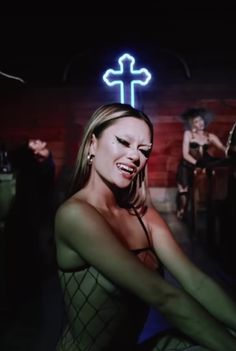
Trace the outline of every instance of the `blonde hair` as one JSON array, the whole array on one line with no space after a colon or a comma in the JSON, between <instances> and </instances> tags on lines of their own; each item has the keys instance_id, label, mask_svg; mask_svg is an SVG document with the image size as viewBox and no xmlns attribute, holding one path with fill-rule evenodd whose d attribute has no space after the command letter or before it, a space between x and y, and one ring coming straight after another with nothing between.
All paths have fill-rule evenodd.
<instances>
[{"instance_id":1,"label":"blonde hair","mask_svg":"<svg viewBox=\"0 0 236 351\"><path fill-rule=\"evenodd\" d=\"M103 105L96 110L93 114L85 127L77 157L69 190L68 196L72 195L81 189L85 186L90 176L91 167L88 162L90 145L93 133L98 139L104 130L114 123L118 119L128 117L133 117L145 121L150 130L151 139L151 143L153 143L153 126L149 118L143 112L138 110L127 104L115 103ZM124 207L143 207L146 201L147 193L147 166L145 166L134 179L130 185L128 192L126 190L126 195L122 202Z\"/></svg>"}]
</instances>

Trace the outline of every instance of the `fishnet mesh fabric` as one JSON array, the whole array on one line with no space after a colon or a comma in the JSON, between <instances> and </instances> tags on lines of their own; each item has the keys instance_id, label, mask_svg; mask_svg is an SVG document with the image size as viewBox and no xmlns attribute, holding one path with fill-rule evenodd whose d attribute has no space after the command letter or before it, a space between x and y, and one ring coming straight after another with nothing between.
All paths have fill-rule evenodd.
<instances>
[{"instance_id":1,"label":"fishnet mesh fabric","mask_svg":"<svg viewBox=\"0 0 236 351\"><path fill-rule=\"evenodd\" d=\"M156 346L152 349L149 351L191 351L198 350L200 351L207 350L200 347L201 346L193 345L192 343L180 336L169 335L165 335L162 337L158 338L158 340Z\"/></svg>"},{"instance_id":2,"label":"fishnet mesh fabric","mask_svg":"<svg viewBox=\"0 0 236 351\"><path fill-rule=\"evenodd\" d=\"M57 349L63 351L85 351L106 350L105 345L110 345L114 336L126 313L127 306L123 304L123 298L120 297L121 293L115 286L108 281L98 272L92 266L81 271L69 273L60 272L60 279L64 292L64 299L68 316L67 325Z\"/></svg>"},{"instance_id":3,"label":"fishnet mesh fabric","mask_svg":"<svg viewBox=\"0 0 236 351\"><path fill-rule=\"evenodd\" d=\"M119 326L126 323L124 319L127 314L128 305L123 303L125 297L121 295L121 291L108 281L98 272L92 266L81 271L69 273L60 272L60 280L64 290L64 299L68 316L67 320L67 324L57 348L58 351L96 351L101 350L108 351L119 350L123 351L123 348L119 348L118 345L126 344L125 335L125 331L128 336L131 330L123 330ZM133 351L137 350L144 351L164 351L205 350L193 345L181 336L173 334L167 334L156 339L155 344L139 346L134 343L130 346L129 351ZM135 321L134 313L130 318Z\"/></svg>"},{"instance_id":4,"label":"fishnet mesh fabric","mask_svg":"<svg viewBox=\"0 0 236 351\"><path fill-rule=\"evenodd\" d=\"M204 351L205 349L197 346L193 346L190 342L180 336L172 335L168 334L157 338L154 344L136 345L138 335L145 320L146 308L133 296L128 299L126 294L106 279L93 267L87 267L77 272L64 272L60 271L60 280L63 291L67 314L67 324L57 348L57 351L125 351L185 351ZM157 262L156 257L152 250L148 233L141 218L138 214L137 216L144 230L149 245L145 248L136 250L131 250L147 266L154 267L154 262ZM163 274L162 267L159 267L159 273Z\"/></svg>"}]
</instances>

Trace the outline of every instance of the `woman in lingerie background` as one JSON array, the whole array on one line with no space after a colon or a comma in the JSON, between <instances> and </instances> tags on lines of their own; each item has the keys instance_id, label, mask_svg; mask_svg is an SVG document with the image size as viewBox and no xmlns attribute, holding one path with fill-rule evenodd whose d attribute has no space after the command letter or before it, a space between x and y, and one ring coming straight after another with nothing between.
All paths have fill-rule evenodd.
<instances>
[{"instance_id":1,"label":"woman in lingerie background","mask_svg":"<svg viewBox=\"0 0 236 351\"><path fill-rule=\"evenodd\" d=\"M147 163L153 146L153 127L149 119L144 113L125 104L115 103L101 106L94 112L85 129L78 155L68 199L57 210L55 222L55 234L59 274L67 313L67 322L57 346L57 350L67 351L180 350L199 350L232 351L236 349L236 306L233 300L209 277L195 266L183 252L173 237L168 226L151 203L147 185ZM150 305L163 314L173 327L164 333L158 334L143 344L138 344L138 339L145 322ZM167 268L180 284L181 288L176 287L165 280L162 274L162 267Z\"/></svg>"},{"instance_id":2,"label":"woman in lingerie background","mask_svg":"<svg viewBox=\"0 0 236 351\"><path fill-rule=\"evenodd\" d=\"M181 220L185 219L189 201L190 190L193 184L194 169L199 168L204 168L216 165L225 165L228 161L225 157L226 147L215 134L207 132L206 128L209 124L213 116L211 112L203 108L189 108L181 116L185 125L185 129L183 137L182 150L182 158L178 166L177 173L177 186L178 190L176 199L177 213L177 218ZM222 152L222 157L220 158L214 157L209 154L209 146L213 146Z\"/></svg>"}]
</instances>

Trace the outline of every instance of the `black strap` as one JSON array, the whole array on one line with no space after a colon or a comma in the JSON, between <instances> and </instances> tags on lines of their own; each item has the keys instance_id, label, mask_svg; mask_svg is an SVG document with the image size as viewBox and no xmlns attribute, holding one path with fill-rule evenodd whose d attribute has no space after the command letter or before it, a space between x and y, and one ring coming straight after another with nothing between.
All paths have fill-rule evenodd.
<instances>
[{"instance_id":1,"label":"black strap","mask_svg":"<svg viewBox=\"0 0 236 351\"><path fill-rule=\"evenodd\" d=\"M134 210L135 214L139 221L145 233L148 243L149 247L151 248L152 246L148 231L147 230L147 229L144 224L140 215L134 206L132 206L133 210Z\"/></svg>"}]
</instances>

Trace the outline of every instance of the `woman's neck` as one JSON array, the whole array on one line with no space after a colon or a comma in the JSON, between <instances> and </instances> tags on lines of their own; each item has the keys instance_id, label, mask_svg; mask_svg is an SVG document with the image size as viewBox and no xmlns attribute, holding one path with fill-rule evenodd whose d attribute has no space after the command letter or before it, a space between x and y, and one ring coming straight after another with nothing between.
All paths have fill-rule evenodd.
<instances>
[{"instance_id":1,"label":"woman's neck","mask_svg":"<svg viewBox=\"0 0 236 351\"><path fill-rule=\"evenodd\" d=\"M192 133L195 134L200 135L201 136L205 134L205 130L201 129L197 130L192 130Z\"/></svg>"},{"instance_id":2,"label":"woman's neck","mask_svg":"<svg viewBox=\"0 0 236 351\"><path fill-rule=\"evenodd\" d=\"M79 196L92 205L97 208L103 209L104 210L115 211L120 207L118 199L122 194L122 190L111 186L111 185L107 183L101 179L95 178L97 179L91 179L90 177L90 179L84 188L79 192Z\"/></svg>"}]
</instances>

